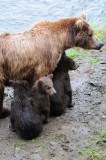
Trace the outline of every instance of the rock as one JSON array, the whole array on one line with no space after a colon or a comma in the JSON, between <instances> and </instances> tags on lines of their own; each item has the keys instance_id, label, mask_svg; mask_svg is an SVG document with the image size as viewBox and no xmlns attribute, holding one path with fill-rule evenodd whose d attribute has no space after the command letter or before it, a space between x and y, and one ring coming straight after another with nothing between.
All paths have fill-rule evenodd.
<instances>
[{"instance_id":1,"label":"rock","mask_svg":"<svg viewBox=\"0 0 106 160\"><path fill-rule=\"evenodd\" d=\"M52 141L50 144L52 146L56 146L57 144L57 143Z\"/></svg>"},{"instance_id":2,"label":"rock","mask_svg":"<svg viewBox=\"0 0 106 160\"><path fill-rule=\"evenodd\" d=\"M31 160L43 160L39 154L32 154L31 156Z\"/></svg>"},{"instance_id":3,"label":"rock","mask_svg":"<svg viewBox=\"0 0 106 160\"><path fill-rule=\"evenodd\" d=\"M104 65L103 67L102 65L101 70L106 70L106 67Z\"/></svg>"},{"instance_id":4,"label":"rock","mask_svg":"<svg viewBox=\"0 0 106 160\"><path fill-rule=\"evenodd\" d=\"M102 115L102 119L106 119L106 118L105 114L103 117Z\"/></svg>"}]
</instances>

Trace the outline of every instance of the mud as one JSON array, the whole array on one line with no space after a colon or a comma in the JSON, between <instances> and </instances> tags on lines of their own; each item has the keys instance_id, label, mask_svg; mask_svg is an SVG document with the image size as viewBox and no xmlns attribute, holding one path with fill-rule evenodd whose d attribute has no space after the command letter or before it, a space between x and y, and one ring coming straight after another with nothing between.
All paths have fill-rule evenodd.
<instances>
[{"instance_id":1,"label":"mud","mask_svg":"<svg viewBox=\"0 0 106 160\"><path fill-rule=\"evenodd\" d=\"M75 71L69 73L70 75L73 91L73 100L75 103L75 107L71 109L67 109L65 113L62 116L55 118L52 117L49 124L44 125L44 129L40 137L31 141L24 141L19 138L15 133L10 131L9 124L9 117L5 119L0 120L0 160L58 160L85 160L85 155L80 155L78 151L83 151L90 143L92 137L95 137L95 131L106 129L106 44L101 51L102 52L92 51L92 56L88 57L79 57L75 59L80 65L79 70ZM5 93L5 98L4 105L10 108L11 99L13 90L10 88L6 88ZM90 64L89 61L91 58L99 60L97 64Z\"/></svg>"}]
</instances>

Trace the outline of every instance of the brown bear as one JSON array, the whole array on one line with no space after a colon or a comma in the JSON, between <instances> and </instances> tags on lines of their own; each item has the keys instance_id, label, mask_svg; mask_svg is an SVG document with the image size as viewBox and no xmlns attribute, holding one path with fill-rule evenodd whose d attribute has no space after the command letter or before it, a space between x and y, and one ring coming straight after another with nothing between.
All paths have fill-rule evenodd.
<instances>
[{"instance_id":1,"label":"brown bear","mask_svg":"<svg viewBox=\"0 0 106 160\"><path fill-rule=\"evenodd\" d=\"M4 118L9 115L9 111L7 109L3 108L3 102L4 86L9 83L8 82L11 78L11 80L18 79L27 79L32 72L34 72L37 77L38 78L49 74L53 72L59 60L60 55L67 49L75 46L84 48L85 49L95 49L99 50L104 44L94 36L93 32L90 26L86 20L85 16L81 15L83 16L78 17L66 18L55 21L46 21L37 23L30 29L24 32L12 34L7 33L0 35L0 118Z\"/></svg>"},{"instance_id":2,"label":"brown bear","mask_svg":"<svg viewBox=\"0 0 106 160\"><path fill-rule=\"evenodd\" d=\"M16 80L18 81L10 81L10 83L13 87L14 89L14 97L11 104L11 111L10 118L12 130L16 132L20 137L27 140L32 139L38 136L41 132L43 128L42 120L39 114L38 113L36 108L32 105L31 100L29 97L29 89L28 82L26 81L22 81Z\"/></svg>"},{"instance_id":3,"label":"brown bear","mask_svg":"<svg viewBox=\"0 0 106 160\"><path fill-rule=\"evenodd\" d=\"M50 100L49 96L52 95L54 95L56 92L53 86L52 77L53 79L53 74L51 74L45 77L43 77L36 81L35 85L32 88L29 94L30 99L31 98L33 106L36 108L39 114L42 118L43 123L47 123L49 122L50 106Z\"/></svg>"},{"instance_id":4,"label":"brown bear","mask_svg":"<svg viewBox=\"0 0 106 160\"><path fill-rule=\"evenodd\" d=\"M62 114L66 108L67 107L73 107L72 98L72 91L70 82L70 78L68 72L70 70L76 70L78 68L78 64L72 59L66 56L65 53L63 53L61 58L58 64L56 69L54 70L53 75L53 81L54 87L56 91L56 94L51 96L50 95L50 100L51 106L50 111L51 115L56 116L58 116Z\"/></svg>"}]
</instances>

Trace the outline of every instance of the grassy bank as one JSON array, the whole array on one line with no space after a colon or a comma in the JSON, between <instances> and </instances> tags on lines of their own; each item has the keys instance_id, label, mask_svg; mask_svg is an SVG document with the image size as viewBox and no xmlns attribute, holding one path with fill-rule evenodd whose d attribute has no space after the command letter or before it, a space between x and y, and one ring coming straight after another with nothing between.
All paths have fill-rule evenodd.
<instances>
[{"instance_id":1,"label":"grassy bank","mask_svg":"<svg viewBox=\"0 0 106 160\"><path fill-rule=\"evenodd\" d=\"M90 143L89 144L84 151L79 151L78 153L82 156L86 155L85 156L87 157L86 160L106 160L106 130L102 130L100 131L95 131L95 136L88 138L90 139Z\"/></svg>"}]
</instances>

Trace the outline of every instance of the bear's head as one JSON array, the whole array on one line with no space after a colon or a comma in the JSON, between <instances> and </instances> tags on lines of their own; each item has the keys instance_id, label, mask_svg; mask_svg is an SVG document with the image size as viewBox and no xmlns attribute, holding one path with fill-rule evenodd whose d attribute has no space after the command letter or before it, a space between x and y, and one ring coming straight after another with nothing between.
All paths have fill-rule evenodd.
<instances>
[{"instance_id":1,"label":"bear's head","mask_svg":"<svg viewBox=\"0 0 106 160\"><path fill-rule=\"evenodd\" d=\"M86 19L86 16L85 15L81 15L80 17L71 18L70 20L70 24L68 28L68 42L69 42L68 44L72 46L73 43L73 47L76 46L76 47L80 47L86 49L93 49L97 50L101 49L101 47L105 44L97 38L94 34L93 30L92 29L88 23Z\"/></svg>"},{"instance_id":2,"label":"bear's head","mask_svg":"<svg viewBox=\"0 0 106 160\"><path fill-rule=\"evenodd\" d=\"M53 74L50 74L50 75L43 77L40 78L37 82L38 88L40 93L49 94L47 95L52 95L56 93L56 89L55 91L52 80L53 76Z\"/></svg>"}]
</instances>

